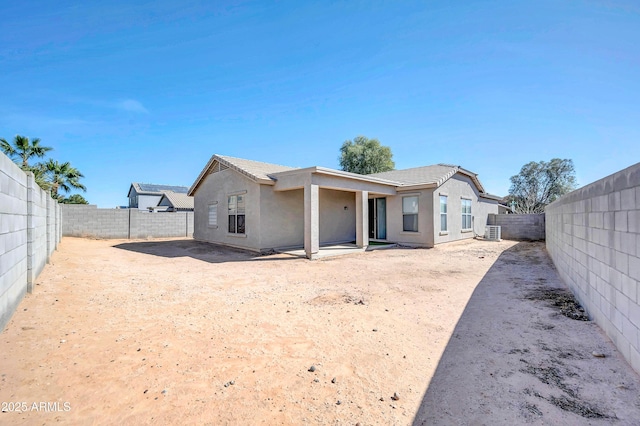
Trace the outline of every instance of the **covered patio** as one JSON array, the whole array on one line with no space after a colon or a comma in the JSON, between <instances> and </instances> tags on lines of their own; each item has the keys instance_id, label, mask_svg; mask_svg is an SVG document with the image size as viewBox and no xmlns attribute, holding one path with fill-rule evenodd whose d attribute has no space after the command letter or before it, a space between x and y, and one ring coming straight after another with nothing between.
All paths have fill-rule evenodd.
<instances>
[{"instance_id":1,"label":"covered patio","mask_svg":"<svg viewBox=\"0 0 640 426\"><path fill-rule=\"evenodd\" d=\"M376 196L396 195L396 183L382 179L376 178L320 167L303 168L271 174L270 178L275 179L274 191L287 191L299 189L304 189L304 255L310 259L316 259L340 251L361 251L367 248L369 244L369 195ZM320 247L320 217L321 213L320 198L320 189L326 189L345 192L355 193L355 245L343 244Z\"/></svg>"}]
</instances>

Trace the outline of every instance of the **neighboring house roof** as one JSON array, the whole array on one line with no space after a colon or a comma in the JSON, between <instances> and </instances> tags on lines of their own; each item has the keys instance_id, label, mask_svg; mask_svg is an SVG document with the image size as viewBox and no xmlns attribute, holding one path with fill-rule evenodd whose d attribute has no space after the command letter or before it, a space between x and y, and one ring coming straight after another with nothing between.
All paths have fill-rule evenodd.
<instances>
[{"instance_id":1,"label":"neighboring house roof","mask_svg":"<svg viewBox=\"0 0 640 426\"><path fill-rule=\"evenodd\" d=\"M189 188L185 186L179 186L163 185L142 183L132 182L128 195L128 198L131 194L131 190L134 189L138 195L161 195L167 191L173 191L173 192L186 194L188 192Z\"/></svg>"},{"instance_id":2,"label":"neighboring house roof","mask_svg":"<svg viewBox=\"0 0 640 426\"><path fill-rule=\"evenodd\" d=\"M244 175L250 179L258 183L266 183L273 184L273 179L268 175L280 172L296 169L291 167L255 161L220 155L215 154L211 157L209 161L188 191L188 195L193 195L197 188L208 174L212 172L217 162L226 168L230 168Z\"/></svg>"},{"instance_id":3,"label":"neighboring house roof","mask_svg":"<svg viewBox=\"0 0 640 426\"><path fill-rule=\"evenodd\" d=\"M194 197L189 196L185 193L180 193L172 191L166 191L163 195L158 204L159 207L165 200L169 202L170 206L175 209L182 210L194 210Z\"/></svg>"}]
</instances>

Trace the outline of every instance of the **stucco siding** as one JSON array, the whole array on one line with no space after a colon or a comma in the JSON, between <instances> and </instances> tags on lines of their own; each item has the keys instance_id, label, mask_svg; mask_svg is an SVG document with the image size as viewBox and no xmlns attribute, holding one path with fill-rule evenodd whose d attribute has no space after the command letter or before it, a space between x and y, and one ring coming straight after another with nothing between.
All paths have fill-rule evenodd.
<instances>
[{"instance_id":1,"label":"stucco siding","mask_svg":"<svg viewBox=\"0 0 640 426\"><path fill-rule=\"evenodd\" d=\"M478 235L484 235L485 233L486 227L489 223L489 214L494 215L498 213L499 205L498 201L480 198L477 204L477 208L474 204L472 207L473 222L474 228L474 233Z\"/></svg>"},{"instance_id":2,"label":"stucco siding","mask_svg":"<svg viewBox=\"0 0 640 426\"><path fill-rule=\"evenodd\" d=\"M261 233L261 249L293 247L303 247L304 239L304 193L302 189L280 192L273 191L273 187L268 185L260 185L260 210L262 213L260 233Z\"/></svg>"},{"instance_id":3,"label":"stucco siding","mask_svg":"<svg viewBox=\"0 0 640 426\"><path fill-rule=\"evenodd\" d=\"M261 249L260 238L260 185L252 181L231 169L227 169L208 175L194 196L194 239L207 242L218 243L257 251ZM240 194L245 195L245 217L246 229L245 234L229 234L228 229L228 196ZM209 226L209 205L215 205L217 210L217 226Z\"/></svg>"},{"instance_id":4,"label":"stucco siding","mask_svg":"<svg viewBox=\"0 0 640 426\"><path fill-rule=\"evenodd\" d=\"M161 198L161 196L151 195L138 195L138 209L141 210L148 210L149 207L153 207L157 206Z\"/></svg>"},{"instance_id":5,"label":"stucco siding","mask_svg":"<svg viewBox=\"0 0 640 426\"><path fill-rule=\"evenodd\" d=\"M356 241L355 196L355 192L340 191L320 188L319 193L319 208L320 212L319 231L320 244Z\"/></svg>"},{"instance_id":6,"label":"stucco siding","mask_svg":"<svg viewBox=\"0 0 640 426\"><path fill-rule=\"evenodd\" d=\"M387 241L412 245L429 247L433 246L433 205L432 190L420 190L403 193L395 196L387 196ZM408 196L418 196L418 232L403 231L403 221L402 198Z\"/></svg>"},{"instance_id":7,"label":"stucco siding","mask_svg":"<svg viewBox=\"0 0 640 426\"><path fill-rule=\"evenodd\" d=\"M434 243L436 244L470 238L472 238L476 235L484 235L489 213L498 213L498 202L479 197L479 193L470 178L457 174L448 180L433 192L433 215ZM463 231L462 226L462 199L471 199L472 227L470 231ZM441 232L440 204L440 195L447 195L447 232Z\"/></svg>"}]
</instances>

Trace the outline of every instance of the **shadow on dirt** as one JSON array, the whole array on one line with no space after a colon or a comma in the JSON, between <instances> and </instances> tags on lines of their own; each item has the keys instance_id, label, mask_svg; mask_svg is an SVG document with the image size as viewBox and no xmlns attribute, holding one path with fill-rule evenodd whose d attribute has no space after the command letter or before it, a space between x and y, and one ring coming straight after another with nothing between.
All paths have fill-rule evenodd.
<instances>
[{"instance_id":1,"label":"shadow on dirt","mask_svg":"<svg viewBox=\"0 0 640 426\"><path fill-rule=\"evenodd\" d=\"M593 399L593 394L584 390L600 387L602 382L620 380L608 371L601 377L591 370L596 363L620 361L613 358L599 359L592 355L594 341L607 345L601 334L589 328L595 327L559 278L542 242L521 242L502 253L477 286L455 328L414 418L413 425L468 424L514 424L560 421L565 424L583 424L586 418L616 419L615 404L605 398ZM597 336L586 342L582 341L581 335Z\"/></svg>"},{"instance_id":2,"label":"shadow on dirt","mask_svg":"<svg viewBox=\"0 0 640 426\"><path fill-rule=\"evenodd\" d=\"M118 244L113 247L134 252L169 258L189 257L210 263L243 262L271 260L293 260L297 258L289 256L279 256L263 255L250 251L202 242L190 239L183 240L157 241L134 242Z\"/></svg>"}]
</instances>

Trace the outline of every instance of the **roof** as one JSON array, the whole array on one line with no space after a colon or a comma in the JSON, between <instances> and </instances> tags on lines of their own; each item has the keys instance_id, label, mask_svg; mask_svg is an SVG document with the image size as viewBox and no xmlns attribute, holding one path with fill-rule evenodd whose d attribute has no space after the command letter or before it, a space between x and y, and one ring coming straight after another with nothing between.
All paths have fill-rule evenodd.
<instances>
[{"instance_id":1,"label":"roof","mask_svg":"<svg viewBox=\"0 0 640 426\"><path fill-rule=\"evenodd\" d=\"M225 156L214 154L209 161L188 191L188 195L193 195L198 187L204 179L212 170L216 162L224 166L232 169L244 175L250 179L258 183L262 183L273 184L274 180L270 175L275 173L297 169L292 167L268 163Z\"/></svg>"},{"instance_id":2,"label":"roof","mask_svg":"<svg viewBox=\"0 0 640 426\"><path fill-rule=\"evenodd\" d=\"M372 174L369 176L392 180L398 182L400 186L431 185L440 186L455 174L458 173L468 176L473 181L481 195L490 195L485 193L484 187L479 180L476 174L459 166L441 163L441 164L413 168Z\"/></svg>"},{"instance_id":3,"label":"roof","mask_svg":"<svg viewBox=\"0 0 640 426\"><path fill-rule=\"evenodd\" d=\"M368 175L374 177L394 181L401 185L435 184L439 186L458 171L458 167L449 165L440 164L400 170L395 170L386 172L376 173Z\"/></svg>"},{"instance_id":4,"label":"roof","mask_svg":"<svg viewBox=\"0 0 640 426\"><path fill-rule=\"evenodd\" d=\"M163 195L158 204L159 206L163 199L167 199L174 209L183 209L194 210L194 197L189 196L185 193L180 193L172 191L166 191Z\"/></svg>"},{"instance_id":5,"label":"roof","mask_svg":"<svg viewBox=\"0 0 640 426\"><path fill-rule=\"evenodd\" d=\"M486 193L476 174L459 166L447 164L440 164L386 172L364 175L321 167L297 168L219 155L212 156L207 164L189 190L188 194L193 195L204 178L212 171L216 163L235 170L246 176L257 183L273 185L279 175L286 175L290 172L304 172L334 174L344 177L396 186L400 190L425 185L438 187L454 175L458 173L468 176L474 183L482 197L497 200L501 198L487 193Z\"/></svg>"},{"instance_id":6,"label":"roof","mask_svg":"<svg viewBox=\"0 0 640 426\"><path fill-rule=\"evenodd\" d=\"M135 189L136 193L140 194L149 195L161 195L167 191L173 191L173 192L186 194L188 192L189 188L185 186L180 186L164 185L141 183L133 182L131 185L128 196L130 195L131 189Z\"/></svg>"},{"instance_id":7,"label":"roof","mask_svg":"<svg viewBox=\"0 0 640 426\"><path fill-rule=\"evenodd\" d=\"M224 161L226 165L237 170L255 180L264 180L271 179L269 175L276 173L296 169L292 167L285 166L262 162L255 161L226 156L217 156L219 159Z\"/></svg>"},{"instance_id":8,"label":"roof","mask_svg":"<svg viewBox=\"0 0 640 426\"><path fill-rule=\"evenodd\" d=\"M310 167L293 169L275 173L269 173L269 178L276 180L280 177L283 176L293 175L301 173L315 173L326 174L353 179L397 186L398 182L393 181L381 178L371 175L366 175L339 170L318 166L314 166Z\"/></svg>"}]
</instances>

